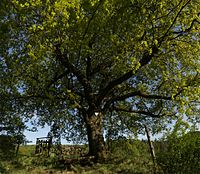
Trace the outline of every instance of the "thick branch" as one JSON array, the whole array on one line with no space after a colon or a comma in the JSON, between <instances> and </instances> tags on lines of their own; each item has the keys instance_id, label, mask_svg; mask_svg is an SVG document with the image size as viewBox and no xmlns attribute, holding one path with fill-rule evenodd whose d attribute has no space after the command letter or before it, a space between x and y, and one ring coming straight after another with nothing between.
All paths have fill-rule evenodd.
<instances>
[{"instance_id":1,"label":"thick branch","mask_svg":"<svg viewBox=\"0 0 200 174\"><path fill-rule=\"evenodd\" d=\"M59 75L54 77L49 83L47 86L48 89L51 85L55 84L58 80L59 80L66 76L67 73L68 75L69 71L68 69L67 71L66 71L63 73Z\"/></svg>"},{"instance_id":2,"label":"thick branch","mask_svg":"<svg viewBox=\"0 0 200 174\"><path fill-rule=\"evenodd\" d=\"M187 87L191 85L189 84L184 86L180 88L179 88L178 92L175 95L171 96L163 96L161 95L147 94L140 91L136 91L123 95L114 97L108 100L104 106L104 110L108 109L112 103L119 101L123 101L129 98L139 96L137 97L141 97L147 99L162 100L173 100L177 97L184 91L184 87Z\"/></svg>"},{"instance_id":3,"label":"thick branch","mask_svg":"<svg viewBox=\"0 0 200 174\"><path fill-rule=\"evenodd\" d=\"M160 114L155 114L148 111L140 110L127 109L114 107L113 109L116 111L119 111L129 113L133 113L140 114L152 117L153 118L160 118L166 116L172 116L176 114L174 113L169 115L165 114L162 114L158 113Z\"/></svg>"},{"instance_id":4,"label":"thick branch","mask_svg":"<svg viewBox=\"0 0 200 174\"><path fill-rule=\"evenodd\" d=\"M150 95L145 93L143 93L140 91L136 91L134 92L133 92L126 94L125 95L116 97L112 99L112 102L117 101L122 101L131 97L139 96L140 97L150 99L157 99L170 100L173 98L170 96L154 95Z\"/></svg>"},{"instance_id":5,"label":"thick branch","mask_svg":"<svg viewBox=\"0 0 200 174\"><path fill-rule=\"evenodd\" d=\"M86 61L87 65L86 70L86 76L89 81L91 77L91 59L88 55L88 57Z\"/></svg>"},{"instance_id":6,"label":"thick branch","mask_svg":"<svg viewBox=\"0 0 200 174\"><path fill-rule=\"evenodd\" d=\"M157 54L158 50L159 49L155 46L153 46L152 51L152 53L151 54L145 53L144 54L141 60L139 61L140 67L138 70L134 72L135 71L131 70L126 73L120 77L110 82L105 88L100 91L99 96L97 101L97 105L101 104L100 103L109 92L115 87L120 84L129 79L143 67L149 63L152 59L155 54Z\"/></svg>"},{"instance_id":7,"label":"thick branch","mask_svg":"<svg viewBox=\"0 0 200 174\"><path fill-rule=\"evenodd\" d=\"M78 80L81 84L83 86L86 98L89 102L93 99L91 99L92 92L92 88L90 84L85 75L70 62L67 56L67 54L63 55L60 50L59 45L56 45L56 51L55 49L56 57L60 62L61 62L64 67L68 69L68 71L72 72L77 78Z\"/></svg>"}]
</instances>

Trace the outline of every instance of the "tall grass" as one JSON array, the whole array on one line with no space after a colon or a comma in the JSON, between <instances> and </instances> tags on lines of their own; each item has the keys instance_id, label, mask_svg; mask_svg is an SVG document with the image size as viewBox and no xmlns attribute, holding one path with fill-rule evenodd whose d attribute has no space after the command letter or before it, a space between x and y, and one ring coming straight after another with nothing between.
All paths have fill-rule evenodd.
<instances>
[{"instance_id":1,"label":"tall grass","mask_svg":"<svg viewBox=\"0 0 200 174\"><path fill-rule=\"evenodd\" d=\"M67 172L85 174L113 174L117 173L128 174L149 174L153 173L153 165L147 143L136 140L121 140L112 142L111 150L108 154L108 160L103 164L95 164L91 162L84 166L78 163L74 164L69 164L65 165L58 163L58 157L51 153L49 157L38 156L34 154L35 149L35 145L20 146L19 153L17 157L10 160L5 160L0 162L0 173L11 174L37 174L60 173L62 172L67 174Z\"/></svg>"}]
</instances>

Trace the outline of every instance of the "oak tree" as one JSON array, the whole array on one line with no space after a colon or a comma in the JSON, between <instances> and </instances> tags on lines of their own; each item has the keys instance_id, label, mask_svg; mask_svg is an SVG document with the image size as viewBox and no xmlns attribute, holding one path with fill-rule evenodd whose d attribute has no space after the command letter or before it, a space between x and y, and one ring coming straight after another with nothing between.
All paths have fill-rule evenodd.
<instances>
[{"instance_id":1,"label":"oak tree","mask_svg":"<svg viewBox=\"0 0 200 174\"><path fill-rule=\"evenodd\" d=\"M134 122L154 118L161 120L171 117L177 113L185 113L189 116L198 108L200 92L199 85L200 80L199 76L200 52L199 40L200 28L200 5L198 0L123 0L40 0L12 0L2 2L5 8L1 10L2 15L1 24L5 28L1 34L5 39L0 52L2 80L1 85L8 88L2 88L2 94L8 93L9 98L18 105L23 113L31 113L37 116L41 124L57 124L68 136L87 137L89 145L89 154L101 159L105 155L104 130L105 122L110 117L114 125L122 124L121 117L129 129ZM109 117L111 111L115 116Z\"/></svg>"}]
</instances>

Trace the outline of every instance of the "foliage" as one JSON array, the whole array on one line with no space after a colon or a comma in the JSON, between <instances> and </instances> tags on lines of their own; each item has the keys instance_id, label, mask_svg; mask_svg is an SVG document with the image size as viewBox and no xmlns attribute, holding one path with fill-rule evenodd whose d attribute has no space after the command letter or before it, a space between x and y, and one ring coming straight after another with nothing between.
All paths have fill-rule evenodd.
<instances>
[{"instance_id":1,"label":"foliage","mask_svg":"<svg viewBox=\"0 0 200 174\"><path fill-rule=\"evenodd\" d=\"M112 144L111 152L110 155L111 161L114 165L109 166L109 170L118 173L153 173L154 168L150 153L149 148L147 141L142 141L135 139L124 139L122 140L115 140Z\"/></svg>"},{"instance_id":2,"label":"foliage","mask_svg":"<svg viewBox=\"0 0 200 174\"><path fill-rule=\"evenodd\" d=\"M25 143L26 140L24 134L23 135L25 128L26 130L25 121L24 123L21 117L14 115L11 116L9 115L8 114L6 119L0 119L0 156L2 156L1 153L5 154L3 156L7 158L12 157L18 154L18 150L20 145L24 143ZM10 111L6 112L10 114ZM5 155L6 154L8 155Z\"/></svg>"},{"instance_id":3,"label":"foliage","mask_svg":"<svg viewBox=\"0 0 200 174\"><path fill-rule=\"evenodd\" d=\"M95 164L91 163L88 165L82 166L78 164L72 164L68 166L63 166L61 169L53 155L48 158L46 158L34 155L35 146L31 145L25 146L20 146L19 153L18 157L16 159L12 159L8 161L0 161L0 171L3 173L11 173L15 174L26 173L36 174L41 173L41 174L53 172L54 174L62 172L63 174L68 172L80 174L97 174L95 173L103 174L103 173L107 174L112 173L112 174L119 173L135 174L140 173L144 173L149 174L153 173L153 165L150 158L150 154L148 151L148 145L145 143L138 140L130 141L116 142L113 146L113 153L111 154L111 158L108 159L106 163L101 164L99 163Z\"/></svg>"},{"instance_id":4,"label":"foliage","mask_svg":"<svg viewBox=\"0 0 200 174\"><path fill-rule=\"evenodd\" d=\"M129 0L125 1L117 0L73 0L69 1L63 0L15 0L7 1L3 0L0 20L2 38L6 41L0 47L1 92L0 96L5 102L0 101L3 108L2 115L11 117L12 113L17 113L22 118L30 118L37 115L38 124L43 125L47 124L51 126L56 125L58 132L67 137L72 141L89 141L89 152L93 155L105 150L103 140L103 129L109 131L108 127L115 128L116 135L123 134L124 130L137 132L142 122L154 125L155 131L160 131L169 122L184 113L191 118L196 115L199 108L199 63L199 55L200 51L199 42L199 13L200 5L197 0L174 0L170 1L162 0L141 0L135 1Z\"/></svg>"},{"instance_id":5,"label":"foliage","mask_svg":"<svg viewBox=\"0 0 200 174\"><path fill-rule=\"evenodd\" d=\"M198 173L200 169L200 162L199 164L200 156L200 135L199 131L191 131L187 133L184 133L180 134L178 127L180 128L181 124L179 122L173 131L167 138L163 143L165 144L165 149L164 151L160 151L157 155L157 160L162 169L163 169L164 173L168 174L173 173L189 173L193 174L194 173ZM184 130L183 127L182 130Z\"/></svg>"},{"instance_id":6,"label":"foliage","mask_svg":"<svg viewBox=\"0 0 200 174\"><path fill-rule=\"evenodd\" d=\"M0 157L1 159L5 159L9 160L9 159L14 157L15 155L15 145L13 140L11 136L1 135L0 138Z\"/></svg>"}]
</instances>

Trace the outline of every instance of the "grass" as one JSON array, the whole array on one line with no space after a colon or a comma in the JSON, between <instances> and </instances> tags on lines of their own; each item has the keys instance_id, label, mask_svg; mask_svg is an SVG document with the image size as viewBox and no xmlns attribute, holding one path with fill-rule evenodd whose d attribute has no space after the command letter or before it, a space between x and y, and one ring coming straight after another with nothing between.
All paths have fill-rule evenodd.
<instances>
[{"instance_id":1,"label":"grass","mask_svg":"<svg viewBox=\"0 0 200 174\"><path fill-rule=\"evenodd\" d=\"M20 146L18 157L14 153L8 154L10 148L8 146L8 151L0 149L0 174L69 174L153 174L155 169L150 154L149 150L148 143L142 141L136 140L119 140L113 142L109 152L107 161L101 164L99 163L94 163L87 159L87 162L82 163L77 159L69 159L70 156L74 158L73 154L64 154L61 158L55 155L56 151L52 149L49 157L34 154L35 150L35 146ZM195 174L199 173L200 165L199 166L200 143L199 136L192 137L189 135L180 139L175 139L175 141L170 144L165 142L154 142L154 147L156 151L157 163L157 174L170 173L178 174L181 173L190 173ZM66 146L62 146L62 148L68 149L70 148ZM181 140L178 144L176 140Z\"/></svg>"},{"instance_id":2,"label":"grass","mask_svg":"<svg viewBox=\"0 0 200 174\"><path fill-rule=\"evenodd\" d=\"M129 144L131 143L124 144L124 142L119 142L113 146L112 151L113 152L109 154L109 158L106 163L102 164L96 163L98 164L91 163L86 166L82 166L79 164L75 164L61 165L57 163L57 159L55 155L51 154L51 156L49 157L36 156L34 153L36 147L32 145L24 146L20 146L19 152L18 156L11 159L5 160L0 161L0 174L60 174L102 174L119 174L117 173L126 174L149 174L153 173L153 164L151 160L149 151L148 150L148 146L144 143L137 141L133 144Z\"/></svg>"}]
</instances>

